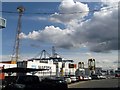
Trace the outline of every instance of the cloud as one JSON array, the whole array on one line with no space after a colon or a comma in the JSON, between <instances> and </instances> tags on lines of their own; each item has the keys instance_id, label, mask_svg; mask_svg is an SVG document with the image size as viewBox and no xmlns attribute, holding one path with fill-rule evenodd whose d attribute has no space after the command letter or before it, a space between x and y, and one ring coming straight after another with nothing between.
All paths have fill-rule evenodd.
<instances>
[{"instance_id":1,"label":"cloud","mask_svg":"<svg viewBox=\"0 0 120 90\"><path fill-rule=\"evenodd\" d=\"M63 0L60 5L59 8L59 12L61 13L56 13L52 15L51 16L50 20L56 22L64 23L64 24L68 23L68 24L72 21L76 20L77 19L81 19L86 16L89 15L87 14L89 13L84 11L89 11L88 5L86 4L82 4L84 3L78 2L76 0L76 2L72 0ZM78 12L86 12L84 13L76 13ZM60 14L63 13L65 14ZM75 14L72 14L73 13Z\"/></svg>"},{"instance_id":2,"label":"cloud","mask_svg":"<svg viewBox=\"0 0 120 90\"><path fill-rule=\"evenodd\" d=\"M120 64L120 61L115 61L112 63L114 63L117 64L115 63Z\"/></svg>"},{"instance_id":3,"label":"cloud","mask_svg":"<svg viewBox=\"0 0 120 90\"><path fill-rule=\"evenodd\" d=\"M44 30L42 30L30 32L28 33L30 34L26 35L23 33L20 34L20 37L25 39L29 39L36 40L43 42L51 42L55 44L55 45L60 47L69 48L69 45L71 48L71 44L73 47L75 45L72 45L72 42L69 41L73 38L70 37L71 31L69 29L65 29L63 30L58 27L50 26L46 26Z\"/></svg>"},{"instance_id":4,"label":"cloud","mask_svg":"<svg viewBox=\"0 0 120 90\"><path fill-rule=\"evenodd\" d=\"M118 18L118 7L114 7L116 6L113 4L107 4L109 5L100 9L102 10L95 12L94 11L93 17L85 21L85 16L89 14L87 13L63 14L56 13L52 15L51 16L50 20L61 23L65 25L66 25L66 29L61 29L60 27L50 26L46 26L44 30L40 30L31 32L27 35L23 33L21 33L21 38L28 39L37 40L41 42L47 42L52 43L56 46L63 48L68 48L66 49L75 48L79 48L85 46L91 51L96 52L108 52L112 50L118 50ZM87 4L84 4L80 2L75 2L72 0L63 0L60 5L59 8L60 12L63 13L67 13L76 12L83 11L81 12L88 11L89 11L89 8ZM114 8L109 8L108 10L108 7L112 7Z\"/></svg>"},{"instance_id":5,"label":"cloud","mask_svg":"<svg viewBox=\"0 0 120 90\"><path fill-rule=\"evenodd\" d=\"M117 5L120 0L102 0L100 1L104 3L103 4L110 6Z\"/></svg>"},{"instance_id":6,"label":"cloud","mask_svg":"<svg viewBox=\"0 0 120 90\"><path fill-rule=\"evenodd\" d=\"M38 20L42 20L43 21L47 20L47 18L43 17L38 17Z\"/></svg>"},{"instance_id":7,"label":"cloud","mask_svg":"<svg viewBox=\"0 0 120 90\"><path fill-rule=\"evenodd\" d=\"M110 59L105 59L98 61L100 62L96 61L97 66L99 67L99 66L105 69L109 69L107 68L111 69L109 68L113 69L117 69L118 68L118 64L117 60L112 60L109 58Z\"/></svg>"},{"instance_id":8,"label":"cloud","mask_svg":"<svg viewBox=\"0 0 120 90\"><path fill-rule=\"evenodd\" d=\"M88 20L82 24L82 25L78 27L78 31L75 33L81 35L83 42L87 42L87 45L90 46L90 50L95 52L99 52L113 50L118 50L118 8L114 8L111 10L96 12L95 11L93 18L89 20ZM81 29L85 31L81 32L79 29L79 28L83 28Z\"/></svg>"},{"instance_id":9,"label":"cloud","mask_svg":"<svg viewBox=\"0 0 120 90\"><path fill-rule=\"evenodd\" d=\"M23 16L24 20L28 20L37 21L44 21L48 20L48 17L38 16L33 16L29 17L27 16ZM12 17L10 17L14 19L16 18Z\"/></svg>"}]
</instances>

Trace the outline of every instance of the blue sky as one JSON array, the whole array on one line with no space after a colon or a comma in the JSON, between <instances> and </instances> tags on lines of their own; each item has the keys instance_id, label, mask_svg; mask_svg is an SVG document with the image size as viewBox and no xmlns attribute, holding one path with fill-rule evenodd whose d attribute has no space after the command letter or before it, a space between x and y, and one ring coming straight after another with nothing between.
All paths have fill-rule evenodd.
<instances>
[{"instance_id":1,"label":"blue sky","mask_svg":"<svg viewBox=\"0 0 120 90\"><path fill-rule=\"evenodd\" d=\"M12 51L13 50L11 50L14 44L15 34L17 27L18 18L18 14L5 14L3 13L4 18L8 19L7 20L7 26L3 31L3 46L4 50L3 48L3 53L8 54ZM53 12L57 11L57 7L58 7L59 3L45 3L39 2L41 3L34 2L36 3L32 3L26 2L28 3L23 2L25 3L21 3L19 2L15 3L9 2L11 3L3 3L3 10L8 11L15 11L16 13L16 8L21 5L25 7L26 9L25 13L30 12ZM49 15L41 15L29 14L25 14L24 16L23 14L22 21L22 32L27 33L28 33L34 30L38 30L41 29L41 30L45 28L45 26L49 26L54 24L56 26L60 26L64 27L63 25L50 22L45 20L46 21L42 20L38 20L36 19L40 16L41 17L49 17ZM33 42L28 40L28 41L23 42L25 41L23 41L21 42L23 46L23 50L25 51L21 52L23 53L27 51L31 51L34 53L35 51L40 51L37 48L31 47L30 46L30 44L34 44L34 40ZM28 50L25 50L24 49L24 47L26 49ZM32 6L34 5L34 7L30 7ZM4 39L6 40L4 43ZM26 46L28 47L30 47L28 48L26 48ZM42 50L41 47L40 50ZM45 46L44 49L46 48ZM31 48L31 50L29 49L30 48ZM55 6L56 8L54 8ZM12 20L12 24L11 22ZM35 43L37 43L36 41ZM7 48L6 46L7 44ZM48 7L45 7L46 6ZM34 52L33 51L34 49Z\"/></svg>"},{"instance_id":2,"label":"blue sky","mask_svg":"<svg viewBox=\"0 0 120 90\"><path fill-rule=\"evenodd\" d=\"M50 53L51 53L51 50L52 46L56 46L56 51L63 57L67 59L74 59L76 63L80 61L84 61L87 67L87 62L88 58L92 57L95 58L98 66L102 66L105 68L116 68L117 66L116 62L118 61L117 55L118 55L116 47L112 42L117 43L115 39L117 38L116 33L117 35L117 25L115 25L116 27L113 27L116 31L110 31L106 30L111 27L107 26L112 24L114 20L104 22L105 17L106 18L105 14L109 14L108 19L112 17L113 13L109 12L111 10L104 12L100 11L94 12L88 12L95 9L100 10L101 8L105 8L104 5L106 5L109 7L115 5L108 4L104 4L100 2L87 2L81 3L79 0L77 3L72 0L68 3L64 2L66 0L63 0L63 2L12 2L3 2L2 5L2 10L5 11L17 12L16 8L21 5L25 7L25 12L22 17L22 26L21 30L22 30L20 46L20 58L23 59L27 59L35 56L44 49ZM10 56L13 52L13 48L15 39L15 35L17 27L18 18L18 14L16 13L2 13L2 15L7 21L7 25L5 26L7 27L2 30L2 60L10 60ZM76 13L79 9L84 12L85 11L89 11L85 13L80 13L72 15L69 14L65 16L66 15L60 15L59 13L55 14L55 12L73 12L73 9ZM38 13L36 12L51 13L52 11L52 14L27 14L30 13ZM110 34L103 35L104 32L108 32ZM116 9L113 8L111 11L116 12ZM74 6L73 7L69 6L70 4ZM111 35L111 32L116 35ZM106 44L102 46L101 45L101 44ZM105 66L108 62L109 64ZM101 23L105 23L104 25ZM98 30L95 29L97 28Z\"/></svg>"}]
</instances>

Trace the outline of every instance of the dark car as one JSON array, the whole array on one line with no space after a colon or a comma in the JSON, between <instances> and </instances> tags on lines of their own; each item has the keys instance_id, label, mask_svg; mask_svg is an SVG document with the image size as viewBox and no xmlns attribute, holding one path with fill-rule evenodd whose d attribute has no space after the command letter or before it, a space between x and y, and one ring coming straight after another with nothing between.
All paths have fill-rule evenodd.
<instances>
[{"instance_id":1,"label":"dark car","mask_svg":"<svg viewBox=\"0 0 120 90\"><path fill-rule=\"evenodd\" d=\"M120 77L120 74L115 74L115 77Z\"/></svg>"},{"instance_id":2,"label":"dark car","mask_svg":"<svg viewBox=\"0 0 120 90\"><path fill-rule=\"evenodd\" d=\"M95 79L99 79L99 76L95 74L94 74L90 76L92 80Z\"/></svg>"},{"instance_id":3,"label":"dark car","mask_svg":"<svg viewBox=\"0 0 120 90\"><path fill-rule=\"evenodd\" d=\"M57 89L58 87L58 89L62 88L67 89L68 87L67 83L63 78L55 77L53 78L45 78L41 80L42 86L44 86L44 88L53 88Z\"/></svg>"},{"instance_id":4,"label":"dark car","mask_svg":"<svg viewBox=\"0 0 120 90\"><path fill-rule=\"evenodd\" d=\"M5 78L2 82L2 86L4 87L11 84L16 82L17 76L5 76Z\"/></svg>"},{"instance_id":5,"label":"dark car","mask_svg":"<svg viewBox=\"0 0 120 90\"><path fill-rule=\"evenodd\" d=\"M39 77L38 76L26 75L24 76L9 76L5 78L5 83L3 88L1 89L4 90L27 90L28 88L32 89L35 88L33 89L37 89L41 88L42 85L41 84L39 80Z\"/></svg>"}]
</instances>

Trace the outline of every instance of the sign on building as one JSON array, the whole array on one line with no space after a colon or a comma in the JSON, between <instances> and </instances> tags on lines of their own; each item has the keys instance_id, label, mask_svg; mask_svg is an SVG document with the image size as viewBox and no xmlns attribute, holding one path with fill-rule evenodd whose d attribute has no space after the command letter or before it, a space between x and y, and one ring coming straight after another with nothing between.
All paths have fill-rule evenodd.
<instances>
[{"instance_id":1,"label":"sign on building","mask_svg":"<svg viewBox=\"0 0 120 90\"><path fill-rule=\"evenodd\" d=\"M76 68L76 64L69 64L69 68Z\"/></svg>"}]
</instances>

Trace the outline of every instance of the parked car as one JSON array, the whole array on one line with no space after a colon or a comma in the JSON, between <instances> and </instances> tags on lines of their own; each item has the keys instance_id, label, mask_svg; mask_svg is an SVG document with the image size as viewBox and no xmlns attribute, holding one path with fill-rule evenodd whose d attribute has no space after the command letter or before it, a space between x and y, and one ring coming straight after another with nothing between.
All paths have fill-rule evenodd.
<instances>
[{"instance_id":1,"label":"parked car","mask_svg":"<svg viewBox=\"0 0 120 90\"><path fill-rule=\"evenodd\" d=\"M89 76L84 76L84 78L83 76L84 80L89 80L93 79Z\"/></svg>"},{"instance_id":2,"label":"parked car","mask_svg":"<svg viewBox=\"0 0 120 90\"><path fill-rule=\"evenodd\" d=\"M99 76L95 74L94 74L90 76L92 80L95 79L99 79Z\"/></svg>"},{"instance_id":3,"label":"parked car","mask_svg":"<svg viewBox=\"0 0 120 90\"><path fill-rule=\"evenodd\" d=\"M67 83L70 84L71 82L71 78L69 76L65 76L64 78Z\"/></svg>"},{"instance_id":4,"label":"parked car","mask_svg":"<svg viewBox=\"0 0 120 90\"><path fill-rule=\"evenodd\" d=\"M92 79L89 75L88 77L90 81Z\"/></svg>"},{"instance_id":5,"label":"parked car","mask_svg":"<svg viewBox=\"0 0 120 90\"><path fill-rule=\"evenodd\" d=\"M99 78L100 79L106 79L108 78L104 75L100 75Z\"/></svg>"},{"instance_id":6,"label":"parked car","mask_svg":"<svg viewBox=\"0 0 120 90\"><path fill-rule=\"evenodd\" d=\"M67 83L64 79L60 77L56 77L50 78L51 77L47 77L41 80L42 85L46 88L50 88L48 89L53 88L58 89L56 88L61 89L59 88L67 89L68 87Z\"/></svg>"},{"instance_id":7,"label":"parked car","mask_svg":"<svg viewBox=\"0 0 120 90\"><path fill-rule=\"evenodd\" d=\"M16 82L17 77L15 76L5 76L5 78L2 82L2 87L4 88L6 86Z\"/></svg>"},{"instance_id":8,"label":"parked car","mask_svg":"<svg viewBox=\"0 0 120 90\"><path fill-rule=\"evenodd\" d=\"M39 88L42 88L42 84L40 83L39 78L38 76L26 75L22 76L10 76L6 77L6 81L4 89L3 87L2 90L21 90L34 89L39 90Z\"/></svg>"},{"instance_id":9,"label":"parked car","mask_svg":"<svg viewBox=\"0 0 120 90\"><path fill-rule=\"evenodd\" d=\"M77 77L73 75L71 77L70 75L71 82L75 82L78 81Z\"/></svg>"},{"instance_id":10,"label":"parked car","mask_svg":"<svg viewBox=\"0 0 120 90\"><path fill-rule=\"evenodd\" d=\"M84 77L82 76L78 76L78 80L81 81L85 80L84 79Z\"/></svg>"},{"instance_id":11,"label":"parked car","mask_svg":"<svg viewBox=\"0 0 120 90\"><path fill-rule=\"evenodd\" d=\"M115 77L120 77L120 74L115 74Z\"/></svg>"}]
</instances>

